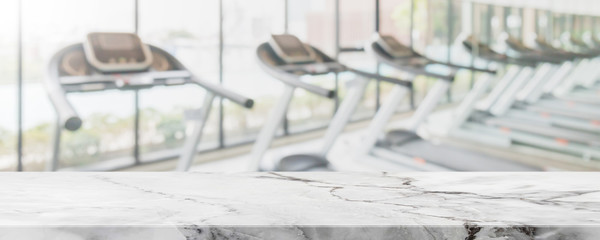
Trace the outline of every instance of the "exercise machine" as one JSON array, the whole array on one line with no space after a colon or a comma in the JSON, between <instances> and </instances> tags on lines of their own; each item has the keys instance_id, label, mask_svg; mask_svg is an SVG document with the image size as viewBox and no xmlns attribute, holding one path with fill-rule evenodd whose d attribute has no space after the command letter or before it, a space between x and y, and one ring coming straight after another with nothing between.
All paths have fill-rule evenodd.
<instances>
[{"instance_id":1,"label":"exercise machine","mask_svg":"<svg viewBox=\"0 0 600 240\"><path fill-rule=\"evenodd\" d=\"M59 167L61 134L63 130L76 131L82 126L82 120L66 95L70 93L85 93L111 90L130 91L138 91L158 86L172 86L186 84L192 84L202 87L206 92L199 117L192 120L192 135L187 137L178 163L177 170L182 171L189 169L193 157L197 151L197 147L214 98L218 96L250 109L253 105L253 100L240 95L218 85L203 80L195 76L171 54L155 46L144 44L136 34L128 33L97 33L89 33L84 43L79 43L68 46L57 52L49 61L48 76L44 81L47 93L52 103L57 115L52 157L46 168L50 171L56 171ZM139 116L139 109L136 103L136 116ZM136 127L136 149L138 147Z\"/></svg>"},{"instance_id":2,"label":"exercise machine","mask_svg":"<svg viewBox=\"0 0 600 240\"><path fill-rule=\"evenodd\" d=\"M558 128L548 121L517 118L513 116L506 116L501 110L505 109L505 105L498 108L496 104L505 104L509 109L516 94L527 81L535 81L539 77L548 77L542 67L548 58L531 52L516 58L499 53L473 38L469 37L463 41L463 45L476 57L488 61L509 66L508 70L484 100L475 107L477 99L485 93L488 87L482 84L476 84L465 100L457 109L456 114L463 117L456 118L449 131L451 135L500 147L509 147L515 144L521 144L558 152L567 153L587 159L598 158L600 153L597 149L598 135L584 132ZM560 74L554 74L553 77L561 77ZM539 70L534 72L535 66ZM492 109L498 109L495 113Z\"/></svg>"},{"instance_id":3,"label":"exercise machine","mask_svg":"<svg viewBox=\"0 0 600 240\"><path fill-rule=\"evenodd\" d=\"M518 118L536 121L543 121L558 127L582 131L600 133L600 126L594 123L600 120L600 110L594 107L584 103L578 103L574 101L567 101L559 99L547 99L538 105L541 91L546 83L550 81L552 85L556 85L561 81L568 81L579 76L579 71L584 71L584 74L591 74L586 65L583 69L578 68L577 57L581 57L581 54L571 54L554 50L549 51L537 50L530 48L513 38L508 38L506 42L509 48L515 53L517 58L527 58L535 60L534 62L538 64L534 77L530 79L520 79L523 81L512 81L511 90L506 90L504 95L492 109L492 113L497 116L512 116ZM538 45L544 44L539 39ZM550 49L547 45L544 49Z\"/></svg>"},{"instance_id":4,"label":"exercise machine","mask_svg":"<svg viewBox=\"0 0 600 240\"><path fill-rule=\"evenodd\" d=\"M261 44L257 49L258 63L264 71L284 84L284 89L282 95L271 112L267 121L260 132L252 150L249 170L253 171L260 170L287 171L329 171L334 169L327 158L328 153L339 135L347 124L363 96L369 81L374 80L389 82L406 89L411 87L411 83L393 78L389 78L347 67L328 56L316 48L302 42L295 35L284 34L280 35L272 35L269 42ZM336 98L335 91L327 89L302 81L302 76L306 77L329 74L338 74L343 72L350 72L355 74L358 78L352 82L347 93L336 112L328 127L320 147L317 151L310 153L301 153L284 156L275 161L274 167L264 167L263 158L285 117L290 103L297 88L303 89L310 93L329 99Z\"/></svg>"},{"instance_id":5,"label":"exercise machine","mask_svg":"<svg viewBox=\"0 0 600 240\"><path fill-rule=\"evenodd\" d=\"M388 132L383 140L378 141L391 117L408 92L404 88L394 87L368 127L366 135L357 150L355 157L360 158L369 154L373 154L377 157L396 162L413 168L417 170L434 171L531 171L540 170L538 168L481 153L453 147L443 144L437 144L423 138L416 132L446 93L454 79L456 72L462 69L474 71L483 72L487 74L485 81L491 80L496 72L492 70L461 66L432 60L416 52L399 42L392 36L376 35L374 41L366 47L378 61L404 72L411 74L412 78L419 76L432 77L438 79L434 86L430 89L425 98L420 104L413 115L404 126L403 130L396 130Z\"/></svg>"}]
</instances>

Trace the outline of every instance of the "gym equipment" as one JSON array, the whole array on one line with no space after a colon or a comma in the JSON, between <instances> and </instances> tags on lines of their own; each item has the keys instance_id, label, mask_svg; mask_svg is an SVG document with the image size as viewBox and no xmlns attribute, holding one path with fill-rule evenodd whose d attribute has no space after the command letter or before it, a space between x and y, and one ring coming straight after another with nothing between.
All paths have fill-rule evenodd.
<instances>
[{"instance_id":1,"label":"gym equipment","mask_svg":"<svg viewBox=\"0 0 600 240\"><path fill-rule=\"evenodd\" d=\"M338 62L314 47L302 42L295 36L287 34L281 35L272 35L269 42L261 44L257 49L258 63L266 73L283 82L285 86L281 97L270 114L255 143L252 150L249 171L266 170L261 164L264 156L274 138L277 131L284 119L295 90L301 88L312 94L331 99L336 97L335 92L300 80L302 76L312 76L336 73L351 72L359 76L352 84L330 123L325 135L320 149L312 153L302 153L285 156L276 162L274 167L267 170L280 171L328 171L333 169L326 156L339 135L347 124L363 96L369 81L375 79L392 83L403 88L411 88L411 82L385 77L350 68Z\"/></svg>"},{"instance_id":2,"label":"gym equipment","mask_svg":"<svg viewBox=\"0 0 600 240\"><path fill-rule=\"evenodd\" d=\"M560 96L575 97L583 98L583 101L596 105L596 107L600 106L600 98L598 92L600 90L600 86L598 86L600 74L599 65L600 67L600 46L593 45L597 40L596 38L588 37L588 42L592 41L591 44L586 43L585 39L577 39L569 33L563 33L563 42L567 45L571 46L580 53L586 54L587 59L583 59L587 62L587 69L580 75L577 78L567 82L557 90L555 94Z\"/></svg>"},{"instance_id":3,"label":"gym equipment","mask_svg":"<svg viewBox=\"0 0 600 240\"><path fill-rule=\"evenodd\" d=\"M76 131L82 126L82 120L67 97L69 93L82 93L111 90L132 91L138 91L158 86L170 86L186 84L192 84L200 86L206 91L200 117L193 120L193 128L192 135L187 138L177 167L179 171L187 170L190 166L198 144L214 98L218 96L229 100L244 107L249 108L253 107L253 100L240 95L218 85L197 78L173 56L160 48L142 43L139 37L132 33L89 33L85 43L80 43L65 47L54 55L49 63L48 76L44 82L49 97L57 114L57 126L56 124L52 159L47 163L47 171L57 171L59 163L60 143L62 130ZM139 116L139 107L136 100L136 116ZM136 149L138 147L136 127Z\"/></svg>"},{"instance_id":4,"label":"gym equipment","mask_svg":"<svg viewBox=\"0 0 600 240\"><path fill-rule=\"evenodd\" d=\"M507 90L492 109L492 113L497 116L503 116L507 115L519 118L532 119L535 121L543 121L554 126L559 127L583 131L590 131L600 133L600 127L593 123L600 120L600 110L584 103L547 98L539 106L537 103L542 96L544 86L547 82L556 85L561 81L567 81L576 78L575 74L586 69L579 69L580 62L576 62L576 58L585 56L581 54L573 54L556 49L552 49L539 39L536 41L541 48L550 50L551 51L535 50L527 47L512 37L506 40L509 48L517 54L516 57L525 58L532 58L539 61L539 65L533 78L522 81L513 81L511 91ZM551 62L544 57L549 57L557 61ZM594 71L585 71L586 74L592 75ZM542 56L536 58L534 55Z\"/></svg>"},{"instance_id":5,"label":"gym equipment","mask_svg":"<svg viewBox=\"0 0 600 240\"><path fill-rule=\"evenodd\" d=\"M384 36L376 35L374 40L367 48L376 58L380 62L412 75L413 78L419 75L437 78L438 80L417 109L406 125L404 130L396 130L387 133L383 141L377 142L380 135L384 132L384 128L407 93L405 89L394 87L368 127L367 135L357 148L356 157L361 158L371 153L377 157L393 161L420 170L438 171L443 170L468 171L532 171L540 169L476 152L456 148L442 144L435 144L420 137L417 133L418 128L437 105L440 100L446 93L457 71L461 69L489 73L485 81L489 81L496 72L492 70L475 68L439 62L429 59L422 55L403 45L391 36Z\"/></svg>"},{"instance_id":6,"label":"gym equipment","mask_svg":"<svg viewBox=\"0 0 600 240\"><path fill-rule=\"evenodd\" d=\"M485 93L488 86L477 84L457 109L457 115L464 117L456 118L450 130L451 135L507 148L513 144L523 144L549 150L577 155L585 159L598 158L600 153L597 149L599 138L598 134L594 134L555 127L552 122L545 120L537 120L516 117L503 111L511 108L516 93L521 89L526 90L523 86L527 81L536 83L539 78L547 78L548 67L547 56L542 56L529 52L518 58L514 58L494 51L488 46L470 37L463 41L463 45L478 58L506 65L511 65L492 91L484 101L475 110L475 101ZM556 73L552 77L564 78L564 74ZM534 67L538 68L537 72L532 71Z\"/></svg>"}]
</instances>

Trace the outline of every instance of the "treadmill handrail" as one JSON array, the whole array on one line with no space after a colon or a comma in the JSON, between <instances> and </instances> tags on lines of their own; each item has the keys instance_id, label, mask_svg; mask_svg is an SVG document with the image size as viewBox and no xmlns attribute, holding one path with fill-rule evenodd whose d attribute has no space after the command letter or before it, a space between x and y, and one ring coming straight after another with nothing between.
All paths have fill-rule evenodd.
<instances>
[{"instance_id":1,"label":"treadmill handrail","mask_svg":"<svg viewBox=\"0 0 600 240\"><path fill-rule=\"evenodd\" d=\"M372 78L386 82L403 86L409 88L413 87L412 86L412 82L410 81L387 77L377 74L366 72L356 69L351 68L347 68L348 71L363 77Z\"/></svg>"},{"instance_id":2,"label":"treadmill handrail","mask_svg":"<svg viewBox=\"0 0 600 240\"><path fill-rule=\"evenodd\" d=\"M252 108L254 104L254 101L237 93L227 89L220 85L211 83L200 79L188 70L190 77L191 81L207 90L212 92L216 95L222 97L231 101L246 108ZM171 61L179 69L188 69L176 58L172 57ZM151 50L159 52L168 56L172 55L162 49L149 44L148 45Z\"/></svg>"},{"instance_id":3,"label":"treadmill handrail","mask_svg":"<svg viewBox=\"0 0 600 240\"><path fill-rule=\"evenodd\" d=\"M548 43L544 40L536 37L535 41L534 41L539 51L541 51L549 55L555 56L558 58L566 58L570 60L573 60L577 58L592 58L596 56L597 55L583 53L579 53L557 48Z\"/></svg>"},{"instance_id":4,"label":"treadmill handrail","mask_svg":"<svg viewBox=\"0 0 600 240\"><path fill-rule=\"evenodd\" d=\"M472 71L483 72L492 74L496 74L497 72L496 70L486 69L468 66L466 66L454 64L447 62L438 61L430 58L417 52L413 50L414 55L415 54L414 58L421 58L426 60L430 62L429 64L437 64L446 66L452 68L454 68L454 70L468 70Z\"/></svg>"},{"instance_id":5,"label":"treadmill handrail","mask_svg":"<svg viewBox=\"0 0 600 240\"><path fill-rule=\"evenodd\" d=\"M79 129L82 124L82 120L79 116L70 102L66 99L66 93L62 89L61 85L57 81L53 81L48 77L44 79L44 84L47 89L47 95L52 103L56 112L59 123L58 123L60 127L71 131L75 131Z\"/></svg>"},{"instance_id":6,"label":"treadmill handrail","mask_svg":"<svg viewBox=\"0 0 600 240\"><path fill-rule=\"evenodd\" d=\"M442 80L451 82L454 81L454 75L446 75L429 72L424 69L420 68L415 68L411 66L406 65L402 65L398 63L389 57L383 56L375 49L379 47L376 42L371 42L369 48L366 48L375 56L377 60L402 71L406 71L414 75L422 75L437 78ZM415 52L415 58L421 58L425 59L429 61L430 60L422 56Z\"/></svg>"},{"instance_id":7,"label":"treadmill handrail","mask_svg":"<svg viewBox=\"0 0 600 240\"><path fill-rule=\"evenodd\" d=\"M529 59L524 59L508 56L504 54L499 53L492 49L488 46L480 42L476 43L481 46L485 46L489 51L487 54L483 54L480 52L475 56L480 57L486 60L500 63L505 64L512 64L526 66L531 67L535 67L538 63ZM463 46L473 55L473 48L472 43L468 37L467 39L463 40Z\"/></svg>"},{"instance_id":8,"label":"treadmill handrail","mask_svg":"<svg viewBox=\"0 0 600 240\"><path fill-rule=\"evenodd\" d=\"M42 78L47 91L47 95L51 101L57 115L58 125L62 128L72 131L78 130L82 124L82 120L66 97L66 94L58 80L59 72L58 66L59 64L60 58L65 53L73 49L81 46L81 44L74 44L64 48L53 56L50 60L48 67L49 76Z\"/></svg>"},{"instance_id":9,"label":"treadmill handrail","mask_svg":"<svg viewBox=\"0 0 600 240\"><path fill-rule=\"evenodd\" d=\"M220 97L227 99L237 104L249 109L253 107L254 103L253 99L248 98L237 93L227 89L220 85L208 82L195 77L196 76L191 76L191 80L196 84Z\"/></svg>"},{"instance_id":10,"label":"treadmill handrail","mask_svg":"<svg viewBox=\"0 0 600 240\"><path fill-rule=\"evenodd\" d=\"M568 61L568 59L562 58L560 59L554 58L545 52L530 48L525 46L518 42L514 39L509 37L510 38L505 39L506 46L510 49L516 52L520 55L517 59L524 59L540 63L544 62L549 63L555 64L559 64L565 61Z\"/></svg>"},{"instance_id":11,"label":"treadmill handrail","mask_svg":"<svg viewBox=\"0 0 600 240\"><path fill-rule=\"evenodd\" d=\"M492 74L496 74L497 72L497 70L487 69L480 68L468 66L459 65L446 62L436 61L437 60L428 59L432 62L436 64L444 65L449 67L456 68L463 70L468 70L472 71L481 72Z\"/></svg>"},{"instance_id":12,"label":"treadmill handrail","mask_svg":"<svg viewBox=\"0 0 600 240\"><path fill-rule=\"evenodd\" d=\"M390 64L389 65L401 70L410 72L411 74L437 78L443 80L451 82L453 82L455 77L454 74L444 75L430 72L422 68L416 68L411 66L405 65L401 65L393 61L391 62L386 62L386 64ZM433 64L437 64L435 63L431 62L426 65Z\"/></svg>"}]
</instances>

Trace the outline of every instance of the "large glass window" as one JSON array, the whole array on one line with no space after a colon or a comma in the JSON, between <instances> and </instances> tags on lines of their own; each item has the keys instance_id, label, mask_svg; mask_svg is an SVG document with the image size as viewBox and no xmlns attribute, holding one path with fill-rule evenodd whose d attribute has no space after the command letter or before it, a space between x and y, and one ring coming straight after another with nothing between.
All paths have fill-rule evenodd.
<instances>
[{"instance_id":1,"label":"large glass window","mask_svg":"<svg viewBox=\"0 0 600 240\"><path fill-rule=\"evenodd\" d=\"M544 10L536 10L536 34L540 37L547 40L551 39L553 37L551 36L552 30L551 25L552 21L551 16L552 16L550 11Z\"/></svg>"},{"instance_id":2,"label":"large glass window","mask_svg":"<svg viewBox=\"0 0 600 240\"><path fill-rule=\"evenodd\" d=\"M505 17L507 33L512 37L519 39L523 38L522 32L523 34L523 27L522 10L521 8L507 7L505 9Z\"/></svg>"},{"instance_id":3,"label":"large glass window","mask_svg":"<svg viewBox=\"0 0 600 240\"><path fill-rule=\"evenodd\" d=\"M2 22L2 36L0 40L0 117L0 146L0 171L11 171L16 169L17 157L16 149L17 139L17 71L18 32L18 26L17 22L18 18L18 0L6 0L0 2L0 22Z\"/></svg>"},{"instance_id":4,"label":"large glass window","mask_svg":"<svg viewBox=\"0 0 600 240\"><path fill-rule=\"evenodd\" d=\"M307 42L323 51L330 56L335 56L335 15L335 0L289 0L288 10L288 29L290 33L295 35ZM339 0L342 2L345 0Z\"/></svg>"},{"instance_id":5,"label":"large glass window","mask_svg":"<svg viewBox=\"0 0 600 240\"><path fill-rule=\"evenodd\" d=\"M487 28L489 22L488 18L489 10L485 5L472 5L468 1L453 0L450 5L451 9L451 16L447 16L450 21L445 21L451 23L446 25L449 41L449 48L447 53L449 56L442 60L460 65L469 66L473 64L472 54L466 50L462 42L469 35L476 35L481 39L485 40L487 34L482 34L491 31ZM451 101L460 101L471 88L474 78L471 71L459 71L455 80L450 89ZM475 15L476 20L471 20L471 15ZM476 9L464 8L469 5ZM473 32L473 24L475 24L476 32Z\"/></svg>"},{"instance_id":6,"label":"large glass window","mask_svg":"<svg viewBox=\"0 0 600 240\"><path fill-rule=\"evenodd\" d=\"M563 44L561 40L561 36L567 31L568 31L568 18L566 14L556 13L554 13L553 16L553 32L552 30L553 36L553 44L557 46L561 46Z\"/></svg>"}]
</instances>

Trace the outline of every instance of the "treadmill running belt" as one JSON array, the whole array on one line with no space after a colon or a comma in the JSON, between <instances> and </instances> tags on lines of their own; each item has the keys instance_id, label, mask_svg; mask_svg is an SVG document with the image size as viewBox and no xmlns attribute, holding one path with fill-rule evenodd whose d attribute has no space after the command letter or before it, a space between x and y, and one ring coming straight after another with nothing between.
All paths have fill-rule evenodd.
<instances>
[{"instance_id":1,"label":"treadmill running belt","mask_svg":"<svg viewBox=\"0 0 600 240\"><path fill-rule=\"evenodd\" d=\"M392 147L391 150L409 156L424 159L426 162L458 171L540 171L541 169L514 162L510 162L504 159L498 158L491 156L446 145L439 145L433 144L423 139L415 139L415 140L399 146Z\"/></svg>"},{"instance_id":2,"label":"treadmill running belt","mask_svg":"<svg viewBox=\"0 0 600 240\"><path fill-rule=\"evenodd\" d=\"M510 118L508 117L496 117L487 120L485 124L496 126L508 128L540 135L550 137L564 139L568 141L573 141L582 143L587 144L591 146L600 146L600 136L597 134L574 130L564 129L559 128L550 126L540 125L536 123L524 121L524 120Z\"/></svg>"}]
</instances>

